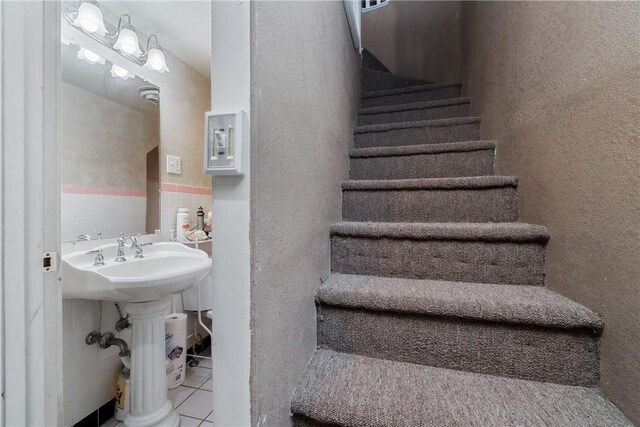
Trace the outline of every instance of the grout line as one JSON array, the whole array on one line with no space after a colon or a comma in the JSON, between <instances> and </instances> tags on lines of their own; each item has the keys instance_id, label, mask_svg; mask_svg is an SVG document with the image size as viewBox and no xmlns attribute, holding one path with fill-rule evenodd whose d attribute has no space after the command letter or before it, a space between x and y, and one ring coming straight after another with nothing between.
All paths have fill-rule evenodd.
<instances>
[{"instance_id":1,"label":"grout line","mask_svg":"<svg viewBox=\"0 0 640 427\"><path fill-rule=\"evenodd\" d=\"M194 389L183 401L174 408L175 409L179 408L179 407L191 397L192 397L196 390ZM187 387L190 388L192 387Z\"/></svg>"}]
</instances>

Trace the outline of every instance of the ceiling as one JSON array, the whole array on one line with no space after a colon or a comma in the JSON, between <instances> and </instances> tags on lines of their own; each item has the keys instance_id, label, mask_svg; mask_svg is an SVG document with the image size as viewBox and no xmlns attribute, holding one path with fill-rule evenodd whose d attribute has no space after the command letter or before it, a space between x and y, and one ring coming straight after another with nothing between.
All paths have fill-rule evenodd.
<instances>
[{"instance_id":1,"label":"ceiling","mask_svg":"<svg viewBox=\"0 0 640 427\"><path fill-rule=\"evenodd\" d=\"M211 0L202 0L198 1L190 0L162 0L146 1L134 0L130 1L110 0L100 0L99 4L118 16L125 13L131 16L134 27L147 35L152 33L157 35L161 46L176 56L206 77L210 79L211 43ZM113 24L117 25L117 18Z\"/></svg>"}]
</instances>

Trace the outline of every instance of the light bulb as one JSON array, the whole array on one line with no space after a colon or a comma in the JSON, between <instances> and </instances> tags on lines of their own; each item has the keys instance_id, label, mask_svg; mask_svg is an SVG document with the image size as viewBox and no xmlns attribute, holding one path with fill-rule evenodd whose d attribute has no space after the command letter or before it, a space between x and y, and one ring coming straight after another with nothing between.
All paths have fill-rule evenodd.
<instances>
[{"instance_id":1,"label":"light bulb","mask_svg":"<svg viewBox=\"0 0 640 427\"><path fill-rule=\"evenodd\" d=\"M88 2L82 2L79 7L77 16L73 23L74 26L79 26L85 31L91 33L96 33L103 37L104 37L107 32L104 22L101 10L96 4Z\"/></svg>"},{"instance_id":2,"label":"light bulb","mask_svg":"<svg viewBox=\"0 0 640 427\"><path fill-rule=\"evenodd\" d=\"M161 48L155 47L148 50L147 56L147 60L144 66L149 69L155 71L162 73L171 71L167 67L164 54Z\"/></svg>"},{"instance_id":3,"label":"light bulb","mask_svg":"<svg viewBox=\"0 0 640 427\"><path fill-rule=\"evenodd\" d=\"M115 64L113 64L113 65L110 72L113 77L118 77L124 80L130 79L135 77L136 76L132 73L131 73L126 69Z\"/></svg>"},{"instance_id":4,"label":"light bulb","mask_svg":"<svg viewBox=\"0 0 640 427\"><path fill-rule=\"evenodd\" d=\"M139 57L142 53L139 47L138 37L135 31L131 28L123 27L119 32L117 40L115 44L114 43L114 48L119 50L132 56Z\"/></svg>"},{"instance_id":5,"label":"light bulb","mask_svg":"<svg viewBox=\"0 0 640 427\"><path fill-rule=\"evenodd\" d=\"M80 59L84 60L88 63L93 65L99 63L103 65L104 63L105 65L105 59L101 57L97 54L85 48L81 47L79 51L78 50L77 58Z\"/></svg>"}]
</instances>

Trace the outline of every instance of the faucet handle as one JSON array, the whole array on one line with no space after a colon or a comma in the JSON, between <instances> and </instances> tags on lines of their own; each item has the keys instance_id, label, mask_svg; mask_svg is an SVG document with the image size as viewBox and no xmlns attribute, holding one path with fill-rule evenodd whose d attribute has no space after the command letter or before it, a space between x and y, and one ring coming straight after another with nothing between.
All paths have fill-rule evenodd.
<instances>
[{"instance_id":1,"label":"faucet handle","mask_svg":"<svg viewBox=\"0 0 640 427\"><path fill-rule=\"evenodd\" d=\"M134 258L139 259L144 258L142 247L145 246L151 245L154 243L150 242L146 242L146 243L139 244L141 243L136 243L136 247L135 245L136 251L134 257Z\"/></svg>"},{"instance_id":2,"label":"faucet handle","mask_svg":"<svg viewBox=\"0 0 640 427\"><path fill-rule=\"evenodd\" d=\"M85 253L88 254L93 254L97 255L94 261L94 266L104 266L105 264L104 260L103 251L102 249L98 249L96 250L92 250Z\"/></svg>"}]
</instances>

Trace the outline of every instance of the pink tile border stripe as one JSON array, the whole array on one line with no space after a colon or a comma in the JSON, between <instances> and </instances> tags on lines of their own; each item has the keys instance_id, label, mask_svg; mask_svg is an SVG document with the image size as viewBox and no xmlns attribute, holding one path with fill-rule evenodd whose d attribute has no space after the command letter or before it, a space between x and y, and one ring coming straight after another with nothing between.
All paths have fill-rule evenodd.
<instances>
[{"instance_id":1,"label":"pink tile border stripe","mask_svg":"<svg viewBox=\"0 0 640 427\"><path fill-rule=\"evenodd\" d=\"M211 195L213 190L209 187L203 187L184 185L165 182L160 182L160 190L166 192L175 192L195 194L206 195Z\"/></svg>"},{"instance_id":2,"label":"pink tile border stripe","mask_svg":"<svg viewBox=\"0 0 640 427\"><path fill-rule=\"evenodd\" d=\"M62 187L62 193L71 194L98 195L114 195L121 196L142 197L146 197L146 191L133 190L125 189L109 189L86 187Z\"/></svg>"}]
</instances>

